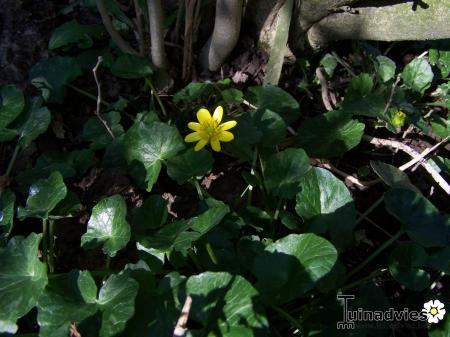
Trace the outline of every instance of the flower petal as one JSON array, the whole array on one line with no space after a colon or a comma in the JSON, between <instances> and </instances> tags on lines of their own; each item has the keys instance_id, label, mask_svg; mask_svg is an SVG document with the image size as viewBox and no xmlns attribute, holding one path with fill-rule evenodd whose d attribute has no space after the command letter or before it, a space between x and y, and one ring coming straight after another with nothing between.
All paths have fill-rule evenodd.
<instances>
[{"instance_id":1,"label":"flower petal","mask_svg":"<svg viewBox=\"0 0 450 337\"><path fill-rule=\"evenodd\" d=\"M201 125L202 124L209 124L212 118L208 110L203 108L197 112L197 118Z\"/></svg>"},{"instance_id":2,"label":"flower petal","mask_svg":"<svg viewBox=\"0 0 450 337\"><path fill-rule=\"evenodd\" d=\"M201 150L208 142L204 140L201 140L195 145L194 150L197 151Z\"/></svg>"},{"instance_id":3,"label":"flower petal","mask_svg":"<svg viewBox=\"0 0 450 337\"><path fill-rule=\"evenodd\" d=\"M185 142L194 142L198 141L202 139L200 133L198 132L194 132L189 134L184 138Z\"/></svg>"},{"instance_id":4,"label":"flower petal","mask_svg":"<svg viewBox=\"0 0 450 337\"><path fill-rule=\"evenodd\" d=\"M434 300L433 304L432 306L438 309L440 309L444 307L443 303L442 303L438 300Z\"/></svg>"},{"instance_id":5,"label":"flower petal","mask_svg":"<svg viewBox=\"0 0 450 337\"><path fill-rule=\"evenodd\" d=\"M437 323L439 322L438 318L434 316L430 316L428 319L428 322L431 323Z\"/></svg>"},{"instance_id":6,"label":"flower petal","mask_svg":"<svg viewBox=\"0 0 450 337\"><path fill-rule=\"evenodd\" d=\"M218 106L215 110L213 114L213 119L218 123L216 124L220 124L221 121L223 116L223 110L222 106Z\"/></svg>"},{"instance_id":7,"label":"flower petal","mask_svg":"<svg viewBox=\"0 0 450 337\"><path fill-rule=\"evenodd\" d=\"M439 313L435 316L440 320L442 320L443 319L446 312L446 310L445 309L441 309L440 311L439 309Z\"/></svg>"},{"instance_id":8,"label":"flower petal","mask_svg":"<svg viewBox=\"0 0 450 337\"><path fill-rule=\"evenodd\" d=\"M428 311L430 311L433 304L433 301L431 300L429 301L424 304L424 308Z\"/></svg>"},{"instance_id":9,"label":"flower petal","mask_svg":"<svg viewBox=\"0 0 450 337\"><path fill-rule=\"evenodd\" d=\"M217 152L221 151L221 146L219 140L215 139L212 139L211 142L211 146L213 150Z\"/></svg>"},{"instance_id":10,"label":"flower petal","mask_svg":"<svg viewBox=\"0 0 450 337\"><path fill-rule=\"evenodd\" d=\"M232 128L236 126L237 124L237 122L235 121L229 121L224 123L219 126L220 127L220 131L224 131Z\"/></svg>"},{"instance_id":11,"label":"flower petal","mask_svg":"<svg viewBox=\"0 0 450 337\"><path fill-rule=\"evenodd\" d=\"M200 124L195 122L189 122L188 124L188 128L194 131L199 131L200 129Z\"/></svg>"},{"instance_id":12,"label":"flower petal","mask_svg":"<svg viewBox=\"0 0 450 337\"><path fill-rule=\"evenodd\" d=\"M234 139L234 135L230 132L226 131L221 131L223 132L220 132L217 138L220 141L225 142L229 142L233 140Z\"/></svg>"}]
</instances>

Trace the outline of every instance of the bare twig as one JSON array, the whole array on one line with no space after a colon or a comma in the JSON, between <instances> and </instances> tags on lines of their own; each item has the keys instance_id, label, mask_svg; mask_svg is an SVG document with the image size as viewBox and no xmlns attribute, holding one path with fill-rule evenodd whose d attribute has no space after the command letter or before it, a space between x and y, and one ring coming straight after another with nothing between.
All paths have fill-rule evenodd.
<instances>
[{"instance_id":1,"label":"bare twig","mask_svg":"<svg viewBox=\"0 0 450 337\"><path fill-rule=\"evenodd\" d=\"M189 80L191 74L192 58L192 49L193 35L195 15L194 13L197 0L185 0L185 27L184 40L183 61L182 76L185 81Z\"/></svg>"},{"instance_id":2,"label":"bare twig","mask_svg":"<svg viewBox=\"0 0 450 337\"><path fill-rule=\"evenodd\" d=\"M316 68L316 75L320 82L321 88L321 94L323 103L327 111L331 111L334 109L333 108L330 102L330 97L326 79L324 75L321 67L317 67L319 68Z\"/></svg>"},{"instance_id":3,"label":"bare twig","mask_svg":"<svg viewBox=\"0 0 450 337\"><path fill-rule=\"evenodd\" d=\"M389 108L392 103L393 97L394 97L395 89L399 82L401 78L401 75L399 74L396 79L392 86L389 98L384 109L383 114L384 115L386 114Z\"/></svg>"},{"instance_id":4,"label":"bare twig","mask_svg":"<svg viewBox=\"0 0 450 337\"><path fill-rule=\"evenodd\" d=\"M448 135L447 137L436 144L432 147L425 150L417 156L413 157L413 159L399 167L400 170L403 171L407 169L415 164L420 162L429 154L434 151L439 147L447 142L450 137Z\"/></svg>"},{"instance_id":5,"label":"bare twig","mask_svg":"<svg viewBox=\"0 0 450 337\"><path fill-rule=\"evenodd\" d=\"M137 34L139 46L139 54L140 56L144 56L144 38L142 20L142 10L139 4L139 0L134 0L134 5L136 18Z\"/></svg>"},{"instance_id":6,"label":"bare twig","mask_svg":"<svg viewBox=\"0 0 450 337\"><path fill-rule=\"evenodd\" d=\"M138 54L120 35L114 28L110 17L106 8L103 0L96 0L97 7L102 19L103 24L114 42L119 48L122 52L136 55Z\"/></svg>"},{"instance_id":7,"label":"bare twig","mask_svg":"<svg viewBox=\"0 0 450 337\"><path fill-rule=\"evenodd\" d=\"M421 157L421 154L416 151L408 146L400 142L391 140L382 139L364 135L363 138L365 140L376 146L384 146L389 147L403 151L409 155L413 158L419 158L415 161L418 163L428 172L439 186L448 194L450 194L450 187L448 183L444 179L430 164Z\"/></svg>"},{"instance_id":8,"label":"bare twig","mask_svg":"<svg viewBox=\"0 0 450 337\"><path fill-rule=\"evenodd\" d=\"M186 325L189 317L189 313L191 308L192 302L192 298L189 296L187 296L185 302L183 306L182 311L176 325L174 330L173 337L184 337L187 330L187 326Z\"/></svg>"},{"instance_id":9,"label":"bare twig","mask_svg":"<svg viewBox=\"0 0 450 337\"><path fill-rule=\"evenodd\" d=\"M320 162L321 163L317 163L317 166L324 168L331 171L336 174L344 178L344 182L348 185L352 185L356 186L359 190L364 190L370 187L371 186L376 184L381 181L380 179L376 179L371 181L366 182L362 181L357 178L338 169L330 163L326 163Z\"/></svg>"},{"instance_id":10,"label":"bare twig","mask_svg":"<svg viewBox=\"0 0 450 337\"><path fill-rule=\"evenodd\" d=\"M97 85L98 92L97 99L96 111L95 113L98 118L104 126L112 138L115 139L115 137L111 129L108 125L106 121L101 117L100 112L101 105L102 101L101 92L101 84L98 79L97 72L98 69L103 60L101 56L99 56L96 64L92 71L93 71L94 78Z\"/></svg>"}]
</instances>

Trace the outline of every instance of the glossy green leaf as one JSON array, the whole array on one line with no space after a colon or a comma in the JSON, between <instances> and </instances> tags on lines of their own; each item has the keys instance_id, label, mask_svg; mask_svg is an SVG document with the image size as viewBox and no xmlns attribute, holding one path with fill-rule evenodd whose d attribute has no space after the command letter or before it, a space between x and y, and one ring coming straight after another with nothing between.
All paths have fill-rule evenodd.
<instances>
[{"instance_id":1,"label":"glossy green leaf","mask_svg":"<svg viewBox=\"0 0 450 337\"><path fill-rule=\"evenodd\" d=\"M446 78L450 73L450 50L446 50L434 49L434 48L429 50L429 60L432 65L436 65L440 70L442 78Z\"/></svg>"},{"instance_id":2,"label":"glossy green leaf","mask_svg":"<svg viewBox=\"0 0 450 337\"><path fill-rule=\"evenodd\" d=\"M124 273L125 274L112 275L107 279L100 290L97 301L97 305L102 313L102 323L100 331L100 337L109 337L116 336L125 328L126 322L134 315L134 303L138 290L138 283L131 277Z\"/></svg>"},{"instance_id":3,"label":"glossy green leaf","mask_svg":"<svg viewBox=\"0 0 450 337\"><path fill-rule=\"evenodd\" d=\"M433 72L430 65L426 59L422 58L416 58L406 65L402 73L402 78L404 83L408 88L412 90L423 94L425 90L429 88L433 79Z\"/></svg>"},{"instance_id":4,"label":"glossy green leaf","mask_svg":"<svg viewBox=\"0 0 450 337\"><path fill-rule=\"evenodd\" d=\"M237 89L224 89L226 90L222 90L221 93L223 100L228 104L241 104L243 101L243 92Z\"/></svg>"},{"instance_id":5,"label":"glossy green leaf","mask_svg":"<svg viewBox=\"0 0 450 337\"><path fill-rule=\"evenodd\" d=\"M300 180L310 169L309 159L304 150L299 149L290 148L273 155L268 159L265 170L265 183L267 188L273 195L284 198L290 198L300 191Z\"/></svg>"},{"instance_id":6,"label":"glossy green leaf","mask_svg":"<svg viewBox=\"0 0 450 337\"><path fill-rule=\"evenodd\" d=\"M87 122L84 125L82 133L83 138L90 142L91 142L90 148L93 150L97 150L102 149L113 142L113 138L112 137L104 125L99 119L98 117L94 116L89 118ZM106 122L115 137L120 137L124 131L122 125L120 124L121 118L120 112L116 111L111 111L107 113L101 114L102 119Z\"/></svg>"},{"instance_id":7,"label":"glossy green leaf","mask_svg":"<svg viewBox=\"0 0 450 337\"><path fill-rule=\"evenodd\" d=\"M65 95L65 85L69 83L81 75L82 71L75 58L58 56L55 56L48 59L41 61L34 65L31 70L30 77L32 84L42 91L44 97L48 98L51 102L62 103Z\"/></svg>"},{"instance_id":8,"label":"glossy green leaf","mask_svg":"<svg viewBox=\"0 0 450 337\"><path fill-rule=\"evenodd\" d=\"M121 54L113 64L111 68L112 74L118 77L128 79L136 79L148 77L153 74L153 69L148 59L139 56L128 54Z\"/></svg>"},{"instance_id":9,"label":"glossy green leaf","mask_svg":"<svg viewBox=\"0 0 450 337\"><path fill-rule=\"evenodd\" d=\"M184 88L180 91L175 94L173 98L174 102L177 104L181 103L188 104L197 99L203 97L207 97L212 94L214 90L214 85L210 82L191 82Z\"/></svg>"},{"instance_id":10,"label":"glossy green leaf","mask_svg":"<svg viewBox=\"0 0 450 337\"><path fill-rule=\"evenodd\" d=\"M339 156L343 154L354 147L359 144L365 127L363 123L360 123L341 111L332 111L325 114L317 116L301 124L298 130L298 135L296 141L297 145L305 150L310 157L329 158Z\"/></svg>"},{"instance_id":11,"label":"glossy green leaf","mask_svg":"<svg viewBox=\"0 0 450 337\"><path fill-rule=\"evenodd\" d=\"M311 231L318 233L329 232L333 243L339 248L347 248L352 245L353 237L353 228L356 218L356 211L352 196L344 183L327 170L314 167L302 179L300 185L302 190L297 194L295 210L307 223Z\"/></svg>"},{"instance_id":12,"label":"glossy green leaf","mask_svg":"<svg viewBox=\"0 0 450 337\"><path fill-rule=\"evenodd\" d=\"M42 107L40 100L36 100L33 101L29 111L23 124L19 127L18 131L19 135L19 142L22 147L26 147L40 135L44 133L47 129L49 125L51 120L51 116L50 112L46 107Z\"/></svg>"},{"instance_id":13,"label":"glossy green leaf","mask_svg":"<svg viewBox=\"0 0 450 337\"><path fill-rule=\"evenodd\" d=\"M95 331L101 337L109 337L116 336L124 330L126 323L132 316L134 312L134 303L138 288L138 284L135 280L125 273L110 276L102 286L97 297L97 287L94 280L88 271L72 271L72 272L52 279L39 300L38 307L38 319L41 337L56 337L68 335L71 322L76 322L78 329L82 335L91 335L83 330L89 325L90 332ZM87 323L95 315L101 315L101 321L94 325Z\"/></svg>"},{"instance_id":14,"label":"glossy green leaf","mask_svg":"<svg viewBox=\"0 0 450 337\"><path fill-rule=\"evenodd\" d=\"M0 129L5 128L19 116L25 106L23 93L14 85L7 85L0 88L0 97L1 95L0 104Z\"/></svg>"},{"instance_id":15,"label":"glossy green leaf","mask_svg":"<svg viewBox=\"0 0 450 337\"><path fill-rule=\"evenodd\" d=\"M343 106L344 111L356 115L361 115L371 117L382 117L386 103L383 95L374 93L372 91L374 85L373 80L368 73L363 73L352 78L348 91L346 94Z\"/></svg>"},{"instance_id":16,"label":"glossy green leaf","mask_svg":"<svg viewBox=\"0 0 450 337\"><path fill-rule=\"evenodd\" d=\"M419 193L408 189L396 188L392 188L386 192L384 198L387 211L400 221L410 238L425 247L444 247L449 245L450 231L450 217L446 214L440 214L438 209L432 203Z\"/></svg>"},{"instance_id":17,"label":"glossy green leaf","mask_svg":"<svg viewBox=\"0 0 450 337\"><path fill-rule=\"evenodd\" d=\"M14 206L16 198L15 194L9 189L7 189L1 193L0 198L0 246L4 246L3 245L12 229L14 220Z\"/></svg>"},{"instance_id":18,"label":"glossy green leaf","mask_svg":"<svg viewBox=\"0 0 450 337\"><path fill-rule=\"evenodd\" d=\"M287 124L292 123L300 117L300 110L298 102L288 93L276 86L270 85L263 86L257 86L249 88L246 94L247 99L258 108L270 110L280 115Z\"/></svg>"},{"instance_id":19,"label":"glossy green leaf","mask_svg":"<svg viewBox=\"0 0 450 337\"><path fill-rule=\"evenodd\" d=\"M1 309L0 312L0 333L6 332L15 333L17 329L16 323L17 319L23 316L36 305L38 299L47 283L47 277L46 266L38 259L38 249L41 236L33 233L26 238L20 236L14 237L9 241L6 247L0 249L0 287L1 291L0 302ZM6 328L6 331L1 331Z\"/></svg>"},{"instance_id":20,"label":"glossy green leaf","mask_svg":"<svg viewBox=\"0 0 450 337\"><path fill-rule=\"evenodd\" d=\"M427 266L443 272L449 275L450 275L450 246L447 246L436 251L430 252L426 263Z\"/></svg>"},{"instance_id":21,"label":"glossy green leaf","mask_svg":"<svg viewBox=\"0 0 450 337\"><path fill-rule=\"evenodd\" d=\"M269 147L273 147L279 143L285 138L286 132L286 125L285 123L278 113L272 111L268 109L257 109L259 110L254 110L249 113L250 120L253 125L261 134L261 138L259 138L258 143L262 146Z\"/></svg>"},{"instance_id":22,"label":"glossy green leaf","mask_svg":"<svg viewBox=\"0 0 450 337\"><path fill-rule=\"evenodd\" d=\"M189 223L192 230L202 235L206 233L214 227L218 225L222 220L230 211L229 207L223 202L211 199L207 199L206 201L209 207L207 210L198 216L190 219Z\"/></svg>"},{"instance_id":23,"label":"glossy green leaf","mask_svg":"<svg viewBox=\"0 0 450 337\"><path fill-rule=\"evenodd\" d=\"M214 161L212 154L208 151L204 150L198 151L194 151L194 148L189 148L178 155L167 160L167 172L170 177L176 181L180 185L186 182L192 178L201 177L208 173L212 169Z\"/></svg>"},{"instance_id":24,"label":"glossy green leaf","mask_svg":"<svg viewBox=\"0 0 450 337\"><path fill-rule=\"evenodd\" d=\"M426 288L430 282L430 275L420 267L425 266L427 259L427 255L424 249L420 246L414 243L405 243L396 247L389 258L389 270L392 276L400 283L410 289L416 291L420 291Z\"/></svg>"},{"instance_id":25,"label":"glossy green leaf","mask_svg":"<svg viewBox=\"0 0 450 337\"><path fill-rule=\"evenodd\" d=\"M258 303L258 293L248 281L241 276L223 272L206 272L191 277L187 280L186 287L186 293L192 297L192 305L190 313L190 318L197 322L201 322L205 328L203 334L205 336L212 331L212 326L222 327L245 326L253 328L255 330L268 327L268 322L261 307Z\"/></svg>"},{"instance_id":26,"label":"glossy green leaf","mask_svg":"<svg viewBox=\"0 0 450 337\"><path fill-rule=\"evenodd\" d=\"M68 335L71 322L77 322L78 324L87 318L94 315L97 310L96 306L97 288L94 280L88 271L74 271L51 279L48 285L39 300L38 305L38 323L40 327L40 337L55 337Z\"/></svg>"},{"instance_id":27,"label":"glossy green leaf","mask_svg":"<svg viewBox=\"0 0 450 337\"><path fill-rule=\"evenodd\" d=\"M72 20L65 23L55 29L52 34L50 38L48 48L51 50L56 49L67 46L73 44L77 44L81 48L90 48L93 43L92 39L101 37L103 30L102 26L84 25L80 25L76 20Z\"/></svg>"},{"instance_id":28,"label":"glossy green leaf","mask_svg":"<svg viewBox=\"0 0 450 337\"><path fill-rule=\"evenodd\" d=\"M324 55L320 62L324 69L326 74L330 77L332 77L335 69L337 65L338 64L336 59L332 54L328 53Z\"/></svg>"},{"instance_id":29,"label":"glossy green leaf","mask_svg":"<svg viewBox=\"0 0 450 337\"><path fill-rule=\"evenodd\" d=\"M149 229L156 229L161 227L167 220L168 214L167 205L167 201L158 195L151 195L145 199L145 200L141 207L133 209L132 224L133 231L140 235L144 233Z\"/></svg>"},{"instance_id":30,"label":"glossy green leaf","mask_svg":"<svg viewBox=\"0 0 450 337\"><path fill-rule=\"evenodd\" d=\"M58 203L64 199L67 193L67 189L64 183L62 175L59 172L55 171L46 179L39 180L32 184L29 189L29 193L25 207L18 207L18 217L22 219L29 217L35 217L45 219L49 218L49 213L53 210Z\"/></svg>"},{"instance_id":31,"label":"glossy green leaf","mask_svg":"<svg viewBox=\"0 0 450 337\"><path fill-rule=\"evenodd\" d=\"M266 302L282 304L298 297L315 287L316 283L332 269L337 259L337 252L333 245L325 239L313 234L310 233L306 234L291 234L268 245L262 254L256 257L252 270L258 280L256 284L256 287Z\"/></svg>"},{"instance_id":32,"label":"glossy green leaf","mask_svg":"<svg viewBox=\"0 0 450 337\"><path fill-rule=\"evenodd\" d=\"M158 176L161 166L161 161L173 157L179 153L185 146L179 133L176 128L160 122L145 123L141 121L132 126L127 132L125 136L124 145L125 156L130 164L135 160L141 162L147 170L147 190L150 191Z\"/></svg>"},{"instance_id":33,"label":"glossy green leaf","mask_svg":"<svg viewBox=\"0 0 450 337\"><path fill-rule=\"evenodd\" d=\"M407 174L400 170L396 167L379 161L371 161L370 164L375 173L389 186L395 186L413 190L420 193L420 192L411 182Z\"/></svg>"},{"instance_id":34,"label":"glossy green leaf","mask_svg":"<svg viewBox=\"0 0 450 337\"><path fill-rule=\"evenodd\" d=\"M118 251L125 247L130 239L130 227L125 218L127 210L126 204L123 198L119 195L114 195L100 201L92 210L92 214L88 223L87 231L81 238L81 246L86 249L91 249L101 245L103 246L103 252L111 257L114 257Z\"/></svg>"},{"instance_id":35,"label":"glossy green leaf","mask_svg":"<svg viewBox=\"0 0 450 337\"><path fill-rule=\"evenodd\" d=\"M384 82L386 82L394 78L395 74L396 68L395 62L393 61L389 58L381 55L376 57L377 65L377 73L380 79Z\"/></svg>"}]
</instances>

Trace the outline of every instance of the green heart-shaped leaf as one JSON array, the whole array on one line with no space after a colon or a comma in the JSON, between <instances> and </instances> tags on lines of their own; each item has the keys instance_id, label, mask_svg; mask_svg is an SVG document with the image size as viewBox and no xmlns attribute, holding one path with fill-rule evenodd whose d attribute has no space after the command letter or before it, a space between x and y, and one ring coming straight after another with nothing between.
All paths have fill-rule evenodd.
<instances>
[{"instance_id":1,"label":"green heart-shaped leaf","mask_svg":"<svg viewBox=\"0 0 450 337\"><path fill-rule=\"evenodd\" d=\"M416 58L406 65L403 70L402 74L402 78L405 85L412 90L423 94L424 91L429 88L433 79L433 72L430 65L426 59L422 58Z\"/></svg>"},{"instance_id":2,"label":"green heart-shaped leaf","mask_svg":"<svg viewBox=\"0 0 450 337\"><path fill-rule=\"evenodd\" d=\"M176 180L178 184L182 184L188 181L189 179L202 176L209 172L212 168L214 161L213 157L209 151L204 150L196 151L192 148L190 148L175 157L169 158L167 161L167 173L172 179Z\"/></svg>"},{"instance_id":3,"label":"green heart-shaped leaf","mask_svg":"<svg viewBox=\"0 0 450 337\"><path fill-rule=\"evenodd\" d=\"M411 290L420 291L426 288L430 282L430 276L427 272L420 268L426 264L428 256L422 247L414 243L405 243L396 247L389 258L389 271L396 280Z\"/></svg>"},{"instance_id":4,"label":"green heart-shaped leaf","mask_svg":"<svg viewBox=\"0 0 450 337\"><path fill-rule=\"evenodd\" d=\"M18 217L22 219L29 217L35 217L44 219L48 218L50 212L55 208L58 203L64 199L67 193L67 189L64 183L62 175L57 170L50 175L48 179L43 179L39 180L30 186L29 191L29 195L27 199L26 206L18 208Z\"/></svg>"},{"instance_id":5,"label":"green heart-shaped leaf","mask_svg":"<svg viewBox=\"0 0 450 337\"><path fill-rule=\"evenodd\" d=\"M195 276L191 276L186 283L186 293L192 297L192 307L190 313L190 317L196 321L201 322L206 327L203 336L209 333L212 326L219 326L230 327L243 325L254 329L263 328L267 328L268 324L257 299L258 293L248 281L241 276L223 272L206 272Z\"/></svg>"},{"instance_id":6,"label":"green heart-shaped leaf","mask_svg":"<svg viewBox=\"0 0 450 337\"><path fill-rule=\"evenodd\" d=\"M130 79L135 79L148 77L153 74L153 69L148 59L139 56L128 54L121 54L113 64L111 68L111 72L116 76L121 78Z\"/></svg>"},{"instance_id":7,"label":"green heart-shaped leaf","mask_svg":"<svg viewBox=\"0 0 450 337\"><path fill-rule=\"evenodd\" d=\"M78 44L79 47L83 48L87 48L91 47L93 43L91 38L97 38L101 37L103 30L102 26L84 25L79 24L76 20L72 20L63 24L55 29L52 34L50 38L48 48L51 50L67 46L71 44Z\"/></svg>"},{"instance_id":8,"label":"green heart-shaped leaf","mask_svg":"<svg viewBox=\"0 0 450 337\"><path fill-rule=\"evenodd\" d=\"M1 103L0 108L0 129L5 128L19 116L25 106L23 93L14 85L7 85L0 88Z\"/></svg>"},{"instance_id":9,"label":"green heart-shaped leaf","mask_svg":"<svg viewBox=\"0 0 450 337\"><path fill-rule=\"evenodd\" d=\"M450 235L450 217L445 214L440 214L438 209L428 200L419 193L409 189L396 188L392 188L386 192L384 198L387 211L396 218L403 226L410 238L425 247L444 247L449 245Z\"/></svg>"},{"instance_id":10,"label":"green heart-shaped leaf","mask_svg":"<svg viewBox=\"0 0 450 337\"><path fill-rule=\"evenodd\" d=\"M273 155L268 159L266 166L264 178L267 189L274 195L284 198L290 198L300 191L299 183L301 179L311 168L308 157L303 149L298 149L290 148Z\"/></svg>"},{"instance_id":11,"label":"green heart-shaped leaf","mask_svg":"<svg viewBox=\"0 0 450 337\"><path fill-rule=\"evenodd\" d=\"M300 117L300 110L298 102L288 93L277 86L269 85L264 86L257 86L249 88L246 94L247 99L257 107L257 108L270 110L280 115L288 125Z\"/></svg>"},{"instance_id":12,"label":"green heart-shaped leaf","mask_svg":"<svg viewBox=\"0 0 450 337\"><path fill-rule=\"evenodd\" d=\"M337 252L334 246L325 239L314 234L309 233L307 234L291 234L267 246L262 254L256 257L252 270L258 279L256 287L260 292L266 302L282 304L298 297L315 287L316 283L332 269L337 259Z\"/></svg>"},{"instance_id":13,"label":"green heart-shaped leaf","mask_svg":"<svg viewBox=\"0 0 450 337\"><path fill-rule=\"evenodd\" d=\"M158 176L161 168L161 161L173 157L185 147L177 128L168 125L164 123L156 122L146 123L141 121L133 125L127 132L125 136L124 145L125 156L130 164L135 159L143 164L147 171L147 190L150 191Z\"/></svg>"},{"instance_id":14,"label":"green heart-shaped leaf","mask_svg":"<svg viewBox=\"0 0 450 337\"><path fill-rule=\"evenodd\" d=\"M112 275L104 282L97 297L97 287L89 271L71 271L73 272L52 279L39 300L38 307L38 322L40 326L40 336L47 337L68 336L71 323L76 322L80 333L87 335L94 330L101 337L109 337L116 336L124 330L127 321L133 316L135 299L138 289L138 283L125 272L118 275ZM98 326L87 323L95 315L101 316L101 322ZM89 324L89 332L84 331Z\"/></svg>"},{"instance_id":15,"label":"green heart-shaped leaf","mask_svg":"<svg viewBox=\"0 0 450 337\"><path fill-rule=\"evenodd\" d=\"M15 333L17 329L16 323L17 319L28 313L36 304L47 283L47 277L46 266L38 259L38 248L41 236L33 233L26 238L20 236L14 237L9 241L6 247L0 249L0 287L1 291L0 302L0 333L4 332ZM6 331L2 331L6 327Z\"/></svg>"},{"instance_id":16,"label":"green heart-shaped leaf","mask_svg":"<svg viewBox=\"0 0 450 337\"><path fill-rule=\"evenodd\" d=\"M356 211L352 197L349 191L343 182L335 177L331 172L321 168L313 168L303 177L300 184L301 188L301 192L297 193L295 210L307 223L312 231L318 233L329 232L333 243L339 248L346 248L350 247L353 241L353 228L356 218Z\"/></svg>"},{"instance_id":17,"label":"green heart-shaped leaf","mask_svg":"<svg viewBox=\"0 0 450 337\"><path fill-rule=\"evenodd\" d=\"M297 143L299 147L304 148L310 157L329 158L339 156L358 145L363 134L364 124L352 119L349 115L342 111L332 111L315 117L302 123L298 130Z\"/></svg>"},{"instance_id":18,"label":"green heart-shaped leaf","mask_svg":"<svg viewBox=\"0 0 450 337\"><path fill-rule=\"evenodd\" d=\"M81 246L86 249L94 248L100 245L103 245L103 252L111 257L114 257L118 251L125 247L130 239L130 227L125 218L127 210L126 203L120 195L114 195L100 201L92 210L92 214L88 224L87 231L81 238Z\"/></svg>"}]
</instances>

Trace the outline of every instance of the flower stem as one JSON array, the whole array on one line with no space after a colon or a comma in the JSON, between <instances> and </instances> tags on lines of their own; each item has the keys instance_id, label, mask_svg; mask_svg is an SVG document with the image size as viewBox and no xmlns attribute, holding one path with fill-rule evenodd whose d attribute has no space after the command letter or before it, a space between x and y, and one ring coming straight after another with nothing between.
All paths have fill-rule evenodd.
<instances>
[{"instance_id":1,"label":"flower stem","mask_svg":"<svg viewBox=\"0 0 450 337\"><path fill-rule=\"evenodd\" d=\"M44 262L47 263L48 259L48 226L47 219L45 218L43 219L42 220L42 234L43 232L42 241L42 257Z\"/></svg>"},{"instance_id":2,"label":"flower stem","mask_svg":"<svg viewBox=\"0 0 450 337\"><path fill-rule=\"evenodd\" d=\"M346 280L350 279L353 275L357 274L360 271L370 262L403 235L403 230L401 230L393 236L383 244L375 251L365 260L348 274L346 278Z\"/></svg>"},{"instance_id":3,"label":"flower stem","mask_svg":"<svg viewBox=\"0 0 450 337\"><path fill-rule=\"evenodd\" d=\"M277 313L291 323L292 326L302 331L303 329L300 323L293 317L290 314L280 307L275 305L272 306L272 307Z\"/></svg>"},{"instance_id":4,"label":"flower stem","mask_svg":"<svg viewBox=\"0 0 450 337\"><path fill-rule=\"evenodd\" d=\"M251 169L251 174L255 176L257 157L258 159L258 149L256 144L253 153L253 155ZM249 188L247 204L250 207L252 202L253 186L250 186Z\"/></svg>"},{"instance_id":5,"label":"flower stem","mask_svg":"<svg viewBox=\"0 0 450 337\"><path fill-rule=\"evenodd\" d=\"M363 213L361 215L355 222L353 227L357 226L360 222L364 219L375 209L384 201L384 195L383 195L378 199Z\"/></svg>"},{"instance_id":6,"label":"flower stem","mask_svg":"<svg viewBox=\"0 0 450 337\"><path fill-rule=\"evenodd\" d=\"M154 96L158 103L161 109L162 113L164 117L167 117L167 113L163 104L155 88L154 88L153 84L149 78L145 78L145 80L146 84L150 87L152 95Z\"/></svg>"},{"instance_id":7,"label":"flower stem","mask_svg":"<svg viewBox=\"0 0 450 337\"><path fill-rule=\"evenodd\" d=\"M54 249L54 237L55 221L53 220L49 220L49 227L48 236L49 240L48 253L48 264L50 273L54 273L55 266Z\"/></svg>"},{"instance_id":8,"label":"flower stem","mask_svg":"<svg viewBox=\"0 0 450 337\"><path fill-rule=\"evenodd\" d=\"M196 189L198 196L200 200L204 200L204 198L202 190L197 180L195 178L194 183L194 185Z\"/></svg>"}]
</instances>

